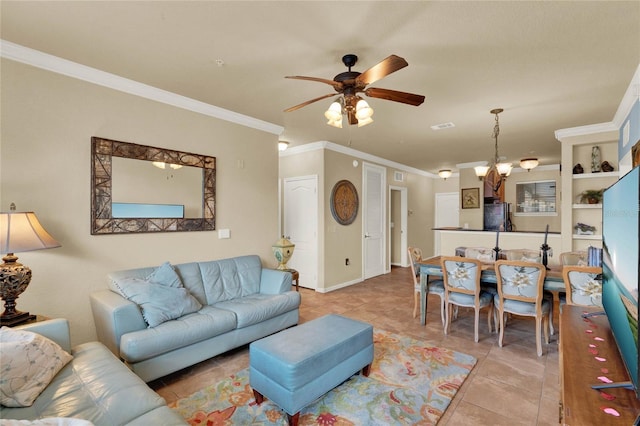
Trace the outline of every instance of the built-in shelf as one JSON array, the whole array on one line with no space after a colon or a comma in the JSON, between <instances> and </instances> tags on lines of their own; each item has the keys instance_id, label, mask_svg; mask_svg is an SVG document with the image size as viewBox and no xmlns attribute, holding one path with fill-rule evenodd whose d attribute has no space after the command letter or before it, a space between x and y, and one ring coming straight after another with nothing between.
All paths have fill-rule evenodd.
<instances>
[{"instance_id":1,"label":"built-in shelf","mask_svg":"<svg viewBox=\"0 0 640 426\"><path fill-rule=\"evenodd\" d=\"M602 204L598 203L599 204L583 204L577 203L579 204L573 204L572 207L574 209L600 209L602 208Z\"/></svg>"},{"instance_id":2,"label":"built-in shelf","mask_svg":"<svg viewBox=\"0 0 640 426\"><path fill-rule=\"evenodd\" d=\"M590 173L574 174L572 175L573 179L588 179L597 178L614 177L618 177L619 175L619 171L613 171L611 172Z\"/></svg>"},{"instance_id":3,"label":"built-in shelf","mask_svg":"<svg viewBox=\"0 0 640 426\"><path fill-rule=\"evenodd\" d=\"M602 235L596 234L592 235L578 234L573 234L573 239L580 240L600 240L602 239Z\"/></svg>"}]
</instances>

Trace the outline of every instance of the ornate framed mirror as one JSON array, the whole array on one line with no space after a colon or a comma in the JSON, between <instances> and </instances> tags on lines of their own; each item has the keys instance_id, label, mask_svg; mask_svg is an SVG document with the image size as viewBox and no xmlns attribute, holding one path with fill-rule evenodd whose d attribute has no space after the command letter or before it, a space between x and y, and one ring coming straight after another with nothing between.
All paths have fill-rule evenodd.
<instances>
[{"instance_id":1,"label":"ornate framed mirror","mask_svg":"<svg viewBox=\"0 0 640 426\"><path fill-rule=\"evenodd\" d=\"M91 235L137 233L201 231L215 230L215 184L216 158L212 157L95 137L91 137Z\"/></svg>"}]
</instances>

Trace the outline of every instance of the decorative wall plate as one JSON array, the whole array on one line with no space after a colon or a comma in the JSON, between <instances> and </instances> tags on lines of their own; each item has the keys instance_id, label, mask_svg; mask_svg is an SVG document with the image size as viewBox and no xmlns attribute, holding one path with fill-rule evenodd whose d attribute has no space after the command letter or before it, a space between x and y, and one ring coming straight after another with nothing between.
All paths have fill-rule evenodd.
<instances>
[{"instance_id":1,"label":"decorative wall plate","mask_svg":"<svg viewBox=\"0 0 640 426\"><path fill-rule=\"evenodd\" d=\"M335 184L332 190L330 202L332 215L337 222L342 225L348 225L353 223L357 215L359 203L357 191L354 185L349 180L341 180Z\"/></svg>"}]
</instances>

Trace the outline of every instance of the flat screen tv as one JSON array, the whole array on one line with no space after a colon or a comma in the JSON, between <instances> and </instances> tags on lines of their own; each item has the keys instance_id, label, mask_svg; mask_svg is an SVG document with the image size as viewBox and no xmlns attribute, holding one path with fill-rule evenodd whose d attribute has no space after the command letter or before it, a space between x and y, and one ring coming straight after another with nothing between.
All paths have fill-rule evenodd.
<instances>
[{"instance_id":1,"label":"flat screen tv","mask_svg":"<svg viewBox=\"0 0 640 426\"><path fill-rule=\"evenodd\" d=\"M639 245L640 170L637 166L604 192L603 203L603 293L602 302L616 343L630 378L630 383L622 383L635 391L636 397L640 400L640 389L638 339L638 282L640 266Z\"/></svg>"}]
</instances>

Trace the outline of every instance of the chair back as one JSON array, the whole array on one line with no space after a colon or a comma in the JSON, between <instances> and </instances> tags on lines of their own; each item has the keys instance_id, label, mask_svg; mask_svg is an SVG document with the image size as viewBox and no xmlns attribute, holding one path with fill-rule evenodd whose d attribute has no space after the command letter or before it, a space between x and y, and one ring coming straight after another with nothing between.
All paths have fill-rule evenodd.
<instances>
[{"instance_id":1,"label":"chair back","mask_svg":"<svg viewBox=\"0 0 640 426\"><path fill-rule=\"evenodd\" d=\"M482 263L478 260L464 257L452 256L441 256L441 265L443 273L445 292L455 292L476 295L480 294L480 283Z\"/></svg>"},{"instance_id":2,"label":"chair back","mask_svg":"<svg viewBox=\"0 0 640 426\"><path fill-rule=\"evenodd\" d=\"M422 249L415 247L408 247L408 252L410 259L410 263L414 285L414 286L418 286L419 270L416 263L422 260Z\"/></svg>"},{"instance_id":3,"label":"chair back","mask_svg":"<svg viewBox=\"0 0 640 426\"><path fill-rule=\"evenodd\" d=\"M563 278L566 289L566 300L567 304L572 305L602 307L602 268L585 266L570 265L563 267Z\"/></svg>"},{"instance_id":4,"label":"chair back","mask_svg":"<svg viewBox=\"0 0 640 426\"><path fill-rule=\"evenodd\" d=\"M545 266L540 263L535 263L520 261L498 260L495 265L495 270L497 281L498 294L500 299L510 299L525 302L541 304L543 296L543 287L546 274Z\"/></svg>"},{"instance_id":5,"label":"chair back","mask_svg":"<svg viewBox=\"0 0 640 426\"><path fill-rule=\"evenodd\" d=\"M486 247L467 247L464 251L464 257L471 259L476 259L486 263L493 263L495 259L495 253L493 249Z\"/></svg>"},{"instance_id":6,"label":"chair back","mask_svg":"<svg viewBox=\"0 0 640 426\"><path fill-rule=\"evenodd\" d=\"M587 251L572 251L570 252L564 252L560 254L560 263L563 265L571 265L586 266L588 265L587 256Z\"/></svg>"},{"instance_id":7,"label":"chair back","mask_svg":"<svg viewBox=\"0 0 640 426\"><path fill-rule=\"evenodd\" d=\"M542 263L542 258L540 250L525 249L510 249L506 250L503 250L504 255L506 260L520 261L538 263Z\"/></svg>"}]
</instances>

